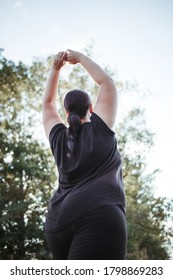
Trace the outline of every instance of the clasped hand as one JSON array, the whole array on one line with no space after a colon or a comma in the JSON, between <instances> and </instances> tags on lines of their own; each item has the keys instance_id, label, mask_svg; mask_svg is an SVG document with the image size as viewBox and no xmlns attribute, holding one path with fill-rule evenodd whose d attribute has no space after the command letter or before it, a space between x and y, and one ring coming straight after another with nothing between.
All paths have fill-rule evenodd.
<instances>
[{"instance_id":1,"label":"clasped hand","mask_svg":"<svg viewBox=\"0 0 173 280\"><path fill-rule=\"evenodd\" d=\"M54 61L53 62L53 68L57 70L59 70L64 66L66 62L69 62L71 64L76 64L80 62L81 53L79 52L68 49L66 52L62 52L64 51L58 53L55 57Z\"/></svg>"}]
</instances>

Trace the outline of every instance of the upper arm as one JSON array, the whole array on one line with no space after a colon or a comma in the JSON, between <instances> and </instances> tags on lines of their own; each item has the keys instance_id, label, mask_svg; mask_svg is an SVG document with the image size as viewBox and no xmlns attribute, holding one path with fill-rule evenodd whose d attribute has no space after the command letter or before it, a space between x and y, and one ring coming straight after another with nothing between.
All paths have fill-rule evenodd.
<instances>
[{"instance_id":1,"label":"upper arm","mask_svg":"<svg viewBox=\"0 0 173 280\"><path fill-rule=\"evenodd\" d=\"M112 128L114 125L116 117L117 109L117 93L116 88L112 79L108 78L100 84L99 89L99 91L97 101L93 111L107 124L109 128Z\"/></svg>"},{"instance_id":2,"label":"upper arm","mask_svg":"<svg viewBox=\"0 0 173 280\"><path fill-rule=\"evenodd\" d=\"M51 130L56 124L61 123L62 123L62 120L60 116L57 111L56 106L56 105L49 103L43 103L43 112L42 110L43 123L44 129L47 137L49 140L49 135Z\"/></svg>"}]
</instances>

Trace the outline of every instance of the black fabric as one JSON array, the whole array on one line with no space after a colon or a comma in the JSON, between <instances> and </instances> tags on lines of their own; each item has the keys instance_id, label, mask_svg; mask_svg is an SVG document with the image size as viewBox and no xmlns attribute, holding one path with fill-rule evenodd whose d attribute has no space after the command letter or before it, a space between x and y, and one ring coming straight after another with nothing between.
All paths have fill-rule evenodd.
<instances>
[{"instance_id":1,"label":"black fabric","mask_svg":"<svg viewBox=\"0 0 173 280\"><path fill-rule=\"evenodd\" d=\"M61 260L122 260L126 258L127 231L126 226L126 221L125 216L122 210L119 206L104 206L91 211L82 217L78 219L72 224L61 231L55 232L46 231L46 236L49 247L53 255L54 259Z\"/></svg>"},{"instance_id":2,"label":"black fabric","mask_svg":"<svg viewBox=\"0 0 173 280\"><path fill-rule=\"evenodd\" d=\"M85 123L82 125L78 139L77 147L78 151L75 161L71 160L67 157L68 150L67 143L67 127L63 124L57 124L51 130L49 139L51 147L59 173L59 186L49 203L48 212L46 222L46 231L59 231L63 229L79 218L84 216L92 210L96 209L102 206L111 206L120 205L125 208L125 198L122 177L122 162L120 154L117 148L117 141L114 132L108 128L108 127L99 116L93 113L91 117L91 122Z\"/></svg>"}]
</instances>

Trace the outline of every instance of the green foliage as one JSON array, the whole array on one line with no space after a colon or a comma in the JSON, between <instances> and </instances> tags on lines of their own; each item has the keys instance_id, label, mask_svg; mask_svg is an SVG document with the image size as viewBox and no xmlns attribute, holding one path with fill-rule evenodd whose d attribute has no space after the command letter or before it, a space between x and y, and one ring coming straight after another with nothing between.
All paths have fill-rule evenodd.
<instances>
[{"instance_id":1,"label":"green foliage","mask_svg":"<svg viewBox=\"0 0 173 280\"><path fill-rule=\"evenodd\" d=\"M128 243L128 259L169 259L169 251L167 246L170 245L172 234L172 229L168 226L171 221L171 204L173 203L165 198L154 196L153 185L155 177L159 171L158 169L154 170L151 174L146 174L147 155L153 144L153 139L154 135L147 130L145 122L144 111L140 111L139 109L133 109L117 128L117 133L119 141L119 148L123 157L124 162L123 167L124 180L127 203L127 218L129 238Z\"/></svg>"},{"instance_id":2,"label":"green foliage","mask_svg":"<svg viewBox=\"0 0 173 280\"><path fill-rule=\"evenodd\" d=\"M14 62L2 58L0 62L0 184L0 259L46 259L50 258L44 235L44 221L48 202L55 187L55 165L49 150L43 142L44 136L40 138L41 112L42 97L51 59L51 56L46 59L35 58L31 66L27 66L20 62L16 66ZM155 177L158 172L157 168L150 174L146 174L147 155L154 144L154 135L146 128L144 113L138 109L134 109L115 129L124 163L123 168L124 179L127 201L127 217L129 239L128 244L128 259L169 259L170 239L172 235L171 224L172 202L164 198L154 196L153 186ZM65 119L65 115L62 109L64 94L68 91L75 88L81 88L91 93L92 102L94 103L97 97L97 88L80 65L73 66L69 65L65 70L66 75L62 75L60 81L60 91L58 97L58 102L61 115ZM115 83L120 91L128 91L128 84L124 85L120 80ZM86 52L91 53L91 49L86 49Z\"/></svg>"},{"instance_id":3,"label":"green foliage","mask_svg":"<svg viewBox=\"0 0 173 280\"><path fill-rule=\"evenodd\" d=\"M0 70L1 119L0 142L0 226L0 259L18 259L45 258L48 253L44 244L44 224L43 220L45 216L45 211L50 195L50 188L53 188L55 180L55 174L54 169L50 155L50 151L43 146L36 140L34 140L31 131L26 124L28 123L28 114L22 115L25 111L26 105L30 106L31 102L30 98L31 96L28 86L29 82L33 86L34 82L28 74L28 68L20 63L17 66L13 63L3 59Z\"/></svg>"}]
</instances>

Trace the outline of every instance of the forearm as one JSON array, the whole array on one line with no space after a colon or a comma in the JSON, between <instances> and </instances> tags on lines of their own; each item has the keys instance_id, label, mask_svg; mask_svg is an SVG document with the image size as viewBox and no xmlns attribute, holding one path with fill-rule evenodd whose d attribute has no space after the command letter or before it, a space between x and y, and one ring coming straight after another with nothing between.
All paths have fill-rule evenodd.
<instances>
[{"instance_id":1,"label":"forearm","mask_svg":"<svg viewBox=\"0 0 173 280\"><path fill-rule=\"evenodd\" d=\"M60 70L55 70L57 69L52 68L47 82L46 89L44 94L43 101L44 105L46 103L55 103L56 98L56 94L57 90L59 77L60 73Z\"/></svg>"},{"instance_id":2,"label":"forearm","mask_svg":"<svg viewBox=\"0 0 173 280\"><path fill-rule=\"evenodd\" d=\"M99 85L100 85L105 82L112 82L112 80L106 72L96 63L86 56L82 54L81 53L80 59L80 63L86 70L95 82Z\"/></svg>"}]
</instances>

